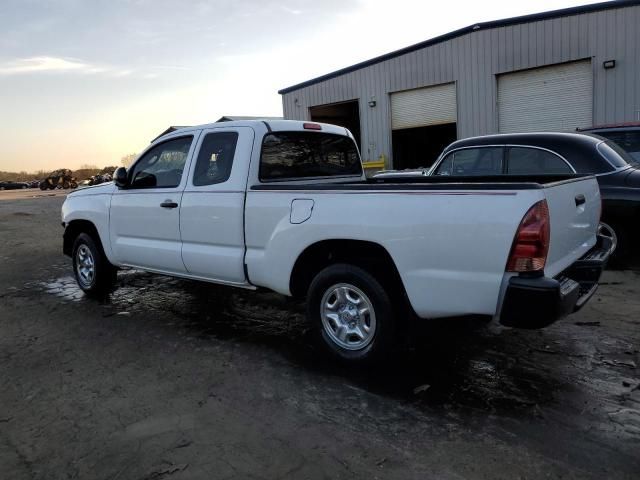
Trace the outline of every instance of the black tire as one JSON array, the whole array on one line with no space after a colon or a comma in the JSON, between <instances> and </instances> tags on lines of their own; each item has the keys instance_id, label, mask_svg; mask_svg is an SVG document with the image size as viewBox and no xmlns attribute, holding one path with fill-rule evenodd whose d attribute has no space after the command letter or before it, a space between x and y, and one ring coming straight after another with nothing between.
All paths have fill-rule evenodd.
<instances>
[{"instance_id":1,"label":"black tire","mask_svg":"<svg viewBox=\"0 0 640 480\"><path fill-rule=\"evenodd\" d=\"M361 268L348 264L334 264L320 271L312 281L308 291L307 300L307 317L311 324L315 340L323 350L327 352L334 358L354 364L375 362L381 359L394 346L396 338L396 326L391 298L380 282L372 275ZM337 298L331 296L336 287L342 285L349 285L365 294L364 301L371 305L374 313L375 327L369 335L368 343L359 348L346 349L338 343L340 340L332 338L330 320L323 321L323 303L331 303L331 298L335 298L334 304L338 302ZM364 315L353 322L358 326L360 322L366 322Z\"/></svg>"},{"instance_id":2,"label":"black tire","mask_svg":"<svg viewBox=\"0 0 640 480\"><path fill-rule=\"evenodd\" d=\"M72 250L73 268L74 275L79 286L87 295L98 296L103 296L111 291L115 283L117 270L108 260L104 254L101 246L87 233L80 233L76 239ZM93 264L92 274L88 276L84 276L79 265L86 257L88 251Z\"/></svg>"},{"instance_id":3,"label":"black tire","mask_svg":"<svg viewBox=\"0 0 640 480\"><path fill-rule=\"evenodd\" d=\"M610 223L610 228L614 231L617 238L617 248L609 260L608 266L612 269L625 269L630 267L632 262L632 239L628 227L620 222L614 222L616 221Z\"/></svg>"}]
</instances>

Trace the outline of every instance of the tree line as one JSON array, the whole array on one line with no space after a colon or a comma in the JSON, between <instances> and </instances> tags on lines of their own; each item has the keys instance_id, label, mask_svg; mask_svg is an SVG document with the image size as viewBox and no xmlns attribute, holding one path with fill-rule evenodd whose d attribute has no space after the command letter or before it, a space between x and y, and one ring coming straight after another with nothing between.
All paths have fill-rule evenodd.
<instances>
[{"instance_id":1,"label":"tree line","mask_svg":"<svg viewBox=\"0 0 640 480\"><path fill-rule=\"evenodd\" d=\"M35 172L20 171L18 172L0 171L0 181L23 181L42 180L48 177L54 171L60 169L53 169L51 170L39 170ZM73 170L73 177L80 181L96 175L107 174L112 174L119 165L106 166L101 168L95 165L89 164L83 164L77 169ZM137 156L136 153L126 155L121 158L121 165L126 167L130 166Z\"/></svg>"}]
</instances>

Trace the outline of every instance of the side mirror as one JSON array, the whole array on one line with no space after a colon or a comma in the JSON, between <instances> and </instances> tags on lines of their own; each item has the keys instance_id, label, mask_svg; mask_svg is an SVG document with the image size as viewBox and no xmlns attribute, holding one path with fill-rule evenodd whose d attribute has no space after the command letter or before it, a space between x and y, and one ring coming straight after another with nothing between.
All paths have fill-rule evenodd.
<instances>
[{"instance_id":1,"label":"side mirror","mask_svg":"<svg viewBox=\"0 0 640 480\"><path fill-rule=\"evenodd\" d=\"M118 167L115 171L113 175L113 180L115 184L118 188L125 188L128 184L128 174L126 168L122 167Z\"/></svg>"}]
</instances>

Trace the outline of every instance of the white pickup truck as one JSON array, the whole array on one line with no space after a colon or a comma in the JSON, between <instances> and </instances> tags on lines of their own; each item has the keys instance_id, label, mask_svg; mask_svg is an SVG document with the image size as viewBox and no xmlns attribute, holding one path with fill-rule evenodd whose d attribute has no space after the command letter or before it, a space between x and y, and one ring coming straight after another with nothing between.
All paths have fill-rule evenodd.
<instances>
[{"instance_id":1,"label":"white pickup truck","mask_svg":"<svg viewBox=\"0 0 640 480\"><path fill-rule=\"evenodd\" d=\"M63 206L64 253L72 257L77 284L88 294L103 293L111 289L118 267L132 267L156 273L250 289L267 288L287 296L306 297L309 319L320 343L332 354L352 362L378 358L392 346L411 318L429 319L484 314L511 327L540 328L580 308L592 296L612 248L611 240L597 234L601 204L598 185L594 176L566 175L501 179L493 177L449 178L366 179L352 134L342 126L292 121L248 121L212 124L181 129L156 139L128 170L117 169L113 182L70 193Z\"/></svg>"}]
</instances>

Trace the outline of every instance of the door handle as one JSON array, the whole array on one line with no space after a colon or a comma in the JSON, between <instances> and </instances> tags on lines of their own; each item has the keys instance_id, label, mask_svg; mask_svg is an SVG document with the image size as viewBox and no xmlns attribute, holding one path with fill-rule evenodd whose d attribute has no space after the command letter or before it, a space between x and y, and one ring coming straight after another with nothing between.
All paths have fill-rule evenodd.
<instances>
[{"instance_id":1,"label":"door handle","mask_svg":"<svg viewBox=\"0 0 640 480\"><path fill-rule=\"evenodd\" d=\"M159 205L163 208L167 208L171 209L176 208L178 207L178 203L174 202L171 200L166 200Z\"/></svg>"},{"instance_id":2,"label":"door handle","mask_svg":"<svg viewBox=\"0 0 640 480\"><path fill-rule=\"evenodd\" d=\"M585 196L582 194L580 194L575 197L575 201L576 207L580 207L578 206L585 204L586 200Z\"/></svg>"}]
</instances>

